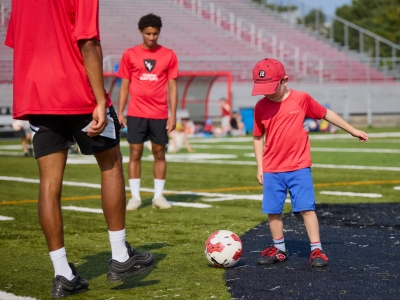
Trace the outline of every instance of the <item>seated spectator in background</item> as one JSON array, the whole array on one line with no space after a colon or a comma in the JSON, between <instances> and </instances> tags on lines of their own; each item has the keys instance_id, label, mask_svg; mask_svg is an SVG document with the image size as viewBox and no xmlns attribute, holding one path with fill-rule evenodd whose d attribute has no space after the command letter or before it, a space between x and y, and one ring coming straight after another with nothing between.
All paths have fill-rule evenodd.
<instances>
[{"instance_id":1,"label":"seated spectator in background","mask_svg":"<svg viewBox=\"0 0 400 300\"><path fill-rule=\"evenodd\" d=\"M226 135L229 133L230 129L231 109L231 108L226 99L225 98L221 98L218 103L219 107L221 110L221 123L222 135Z\"/></svg>"},{"instance_id":2,"label":"seated spectator in background","mask_svg":"<svg viewBox=\"0 0 400 300\"><path fill-rule=\"evenodd\" d=\"M184 130L185 129L183 125L181 123L177 123L176 126L175 130L169 133L169 142L167 147L167 151L170 153L176 153L178 152L185 146L188 152L195 152L195 150L191 148L191 147L187 139L187 135Z\"/></svg>"},{"instance_id":3,"label":"seated spectator in background","mask_svg":"<svg viewBox=\"0 0 400 300\"><path fill-rule=\"evenodd\" d=\"M213 135L214 133L214 129L213 120L210 118L206 120L201 132L206 134Z\"/></svg>"},{"instance_id":4,"label":"seated spectator in background","mask_svg":"<svg viewBox=\"0 0 400 300\"><path fill-rule=\"evenodd\" d=\"M234 111L230 120L230 128L231 126L230 132L232 136L243 136L246 134L245 130L245 126L242 120L242 117L238 112Z\"/></svg>"},{"instance_id":5,"label":"seated spectator in background","mask_svg":"<svg viewBox=\"0 0 400 300\"><path fill-rule=\"evenodd\" d=\"M24 156L33 156L33 149L31 137L30 125L29 121L19 120L13 120L15 121L11 124L15 132L16 131L18 137L21 137L21 142L24 153Z\"/></svg>"},{"instance_id":6,"label":"seated spectator in background","mask_svg":"<svg viewBox=\"0 0 400 300\"><path fill-rule=\"evenodd\" d=\"M195 125L192 120L191 120L187 118L182 118L182 120L183 132L187 135L185 136L190 137L194 135L196 130Z\"/></svg>"}]
</instances>

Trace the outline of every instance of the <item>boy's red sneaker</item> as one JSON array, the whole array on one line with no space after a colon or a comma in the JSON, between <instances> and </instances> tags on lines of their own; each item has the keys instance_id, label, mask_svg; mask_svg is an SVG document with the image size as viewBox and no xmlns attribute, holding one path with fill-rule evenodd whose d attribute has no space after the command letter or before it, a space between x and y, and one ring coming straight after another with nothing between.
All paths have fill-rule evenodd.
<instances>
[{"instance_id":1,"label":"boy's red sneaker","mask_svg":"<svg viewBox=\"0 0 400 300\"><path fill-rule=\"evenodd\" d=\"M327 264L329 259L328 258L323 252L321 249L317 248L318 249L313 250L310 255L309 264L311 267L320 268L325 267Z\"/></svg>"},{"instance_id":2,"label":"boy's red sneaker","mask_svg":"<svg viewBox=\"0 0 400 300\"><path fill-rule=\"evenodd\" d=\"M258 264L260 265L271 264L281 262L285 260L288 256L288 251L286 250L285 252L278 249L274 246L270 246L261 252L262 257L258 260Z\"/></svg>"}]
</instances>

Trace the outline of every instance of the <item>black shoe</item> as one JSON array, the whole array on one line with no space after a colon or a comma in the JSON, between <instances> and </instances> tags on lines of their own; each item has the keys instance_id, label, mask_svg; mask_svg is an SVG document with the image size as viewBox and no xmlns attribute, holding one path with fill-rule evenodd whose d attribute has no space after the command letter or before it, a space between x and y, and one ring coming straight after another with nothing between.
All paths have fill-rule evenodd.
<instances>
[{"instance_id":1,"label":"black shoe","mask_svg":"<svg viewBox=\"0 0 400 300\"><path fill-rule=\"evenodd\" d=\"M51 292L51 298L60 298L75 294L86 292L89 286L89 282L78 275L75 266L71 263L69 263L70 269L71 267L72 272L75 277L70 281L63 276L57 275L53 280L53 286Z\"/></svg>"},{"instance_id":2,"label":"black shoe","mask_svg":"<svg viewBox=\"0 0 400 300\"><path fill-rule=\"evenodd\" d=\"M107 281L114 282L123 281L135 276L151 270L153 267L155 262L155 258L153 254L148 252L141 253L131 247L129 243L125 241L125 244L128 250L129 259L125 262L122 263L112 259L109 260L109 270L107 276Z\"/></svg>"},{"instance_id":3,"label":"black shoe","mask_svg":"<svg viewBox=\"0 0 400 300\"><path fill-rule=\"evenodd\" d=\"M262 257L258 260L258 264L261 265L272 264L284 261L288 256L288 250L285 251L287 252L284 252L278 249L274 246L271 246L262 251L261 254Z\"/></svg>"},{"instance_id":4,"label":"black shoe","mask_svg":"<svg viewBox=\"0 0 400 300\"><path fill-rule=\"evenodd\" d=\"M309 261L309 265L314 268L320 268L325 267L328 263L328 258L323 252L321 249L317 248L311 252Z\"/></svg>"}]
</instances>

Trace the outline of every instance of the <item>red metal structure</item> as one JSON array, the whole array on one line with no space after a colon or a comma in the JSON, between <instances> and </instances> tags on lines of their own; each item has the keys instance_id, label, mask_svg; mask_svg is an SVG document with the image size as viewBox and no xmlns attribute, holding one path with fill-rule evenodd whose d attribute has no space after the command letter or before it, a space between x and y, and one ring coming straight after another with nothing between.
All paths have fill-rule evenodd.
<instances>
[{"instance_id":1,"label":"red metal structure","mask_svg":"<svg viewBox=\"0 0 400 300\"><path fill-rule=\"evenodd\" d=\"M213 72L207 71L178 71L178 109L188 110L189 113L192 120L196 122L202 122L210 117L209 107L210 101L210 92L215 82L226 82L226 98L228 103L232 106L232 95L231 91L232 87L232 74L228 71L217 71ZM104 73L106 89L114 103L115 107L117 105L118 95L118 89L114 89L118 85L119 79L114 71L109 73Z\"/></svg>"}]
</instances>

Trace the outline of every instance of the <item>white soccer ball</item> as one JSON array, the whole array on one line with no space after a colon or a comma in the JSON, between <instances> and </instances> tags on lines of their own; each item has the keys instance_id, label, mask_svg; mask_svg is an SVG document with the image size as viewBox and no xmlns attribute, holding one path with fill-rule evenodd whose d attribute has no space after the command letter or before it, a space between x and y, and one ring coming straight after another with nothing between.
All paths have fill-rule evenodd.
<instances>
[{"instance_id":1,"label":"white soccer ball","mask_svg":"<svg viewBox=\"0 0 400 300\"><path fill-rule=\"evenodd\" d=\"M14 131L20 131L23 127L23 123L19 120L14 120L11 125Z\"/></svg>"},{"instance_id":2,"label":"white soccer ball","mask_svg":"<svg viewBox=\"0 0 400 300\"><path fill-rule=\"evenodd\" d=\"M205 246L205 255L209 262L215 267L224 268L231 267L238 263L242 256L242 243L239 237L234 233L230 231L226 230L220 230L211 234L206 241Z\"/></svg>"}]
</instances>

